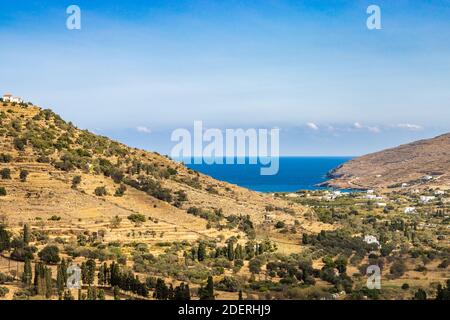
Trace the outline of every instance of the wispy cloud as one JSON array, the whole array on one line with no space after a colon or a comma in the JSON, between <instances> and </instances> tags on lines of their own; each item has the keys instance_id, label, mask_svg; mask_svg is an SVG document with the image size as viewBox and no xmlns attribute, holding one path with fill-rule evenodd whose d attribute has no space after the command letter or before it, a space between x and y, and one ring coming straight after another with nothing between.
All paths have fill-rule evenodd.
<instances>
[{"instance_id":1,"label":"wispy cloud","mask_svg":"<svg viewBox=\"0 0 450 320\"><path fill-rule=\"evenodd\" d=\"M380 133L381 131L379 127L377 126L366 126L362 124L359 122L355 122L353 125L353 129L360 130L366 130L372 133Z\"/></svg>"},{"instance_id":2,"label":"wispy cloud","mask_svg":"<svg viewBox=\"0 0 450 320\"><path fill-rule=\"evenodd\" d=\"M143 126L139 126L135 129L139 132L148 134L152 132L151 129L147 128L149 127Z\"/></svg>"},{"instance_id":3,"label":"wispy cloud","mask_svg":"<svg viewBox=\"0 0 450 320\"><path fill-rule=\"evenodd\" d=\"M421 126L416 124L404 123L402 124L397 124L396 127L398 128L410 130L417 131L425 129Z\"/></svg>"},{"instance_id":4,"label":"wispy cloud","mask_svg":"<svg viewBox=\"0 0 450 320\"><path fill-rule=\"evenodd\" d=\"M310 129L316 131L320 130L319 129L319 128L315 123L309 122L305 125Z\"/></svg>"}]
</instances>

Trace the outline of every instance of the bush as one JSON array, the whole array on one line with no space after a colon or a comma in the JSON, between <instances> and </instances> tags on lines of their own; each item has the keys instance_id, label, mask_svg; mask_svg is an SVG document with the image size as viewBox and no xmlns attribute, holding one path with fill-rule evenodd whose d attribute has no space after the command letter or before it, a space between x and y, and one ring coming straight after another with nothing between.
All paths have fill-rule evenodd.
<instances>
[{"instance_id":1,"label":"bush","mask_svg":"<svg viewBox=\"0 0 450 320\"><path fill-rule=\"evenodd\" d=\"M15 138L13 142L15 148L20 151L24 151L25 150L26 140L22 138Z\"/></svg>"},{"instance_id":2,"label":"bush","mask_svg":"<svg viewBox=\"0 0 450 320\"><path fill-rule=\"evenodd\" d=\"M231 277L225 276L220 282L216 284L215 288L222 291L233 292L237 292L240 288L240 284L235 278Z\"/></svg>"},{"instance_id":3,"label":"bush","mask_svg":"<svg viewBox=\"0 0 450 320\"><path fill-rule=\"evenodd\" d=\"M5 168L1 170L0 173L1 178L5 180L7 179L11 179L11 170L9 168Z\"/></svg>"},{"instance_id":4,"label":"bush","mask_svg":"<svg viewBox=\"0 0 450 320\"><path fill-rule=\"evenodd\" d=\"M97 187L94 192L96 196L105 196L107 195L107 191L105 187L103 186L99 187Z\"/></svg>"},{"instance_id":5,"label":"bush","mask_svg":"<svg viewBox=\"0 0 450 320\"><path fill-rule=\"evenodd\" d=\"M390 272L392 276L396 277L400 277L404 274L406 270L406 266L403 260L396 260L392 265L390 269Z\"/></svg>"},{"instance_id":6,"label":"bush","mask_svg":"<svg viewBox=\"0 0 450 320\"><path fill-rule=\"evenodd\" d=\"M30 173L26 170L21 170L20 173L20 179L22 182L26 182L27 178L29 174Z\"/></svg>"},{"instance_id":7,"label":"bush","mask_svg":"<svg viewBox=\"0 0 450 320\"><path fill-rule=\"evenodd\" d=\"M283 221L279 221L275 224L275 228L280 229L284 228L285 227L285 223Z\"/></svg>"},{"instance_id":8,"label":"bush","mask_svg":"<svg viewBox=\"0 0 450 320\"><path fill-rule=\"evenodd\" d=\"M1 155L0 153L0 163L10 163L12 161L12 157L11 155L2 153Z\"/></svg>"},{"instance_id":9,"label":"bush","mask_svg":"<svg viewBox=\"0 0 450 320\"><path fill-rule=\"evenodd\" d=\"M58 247L53 245L48 245L42 249L38 254L39 258L43 261L49 264L56 264L60 262L59 251Z\"/></svg>"},{"instance_id":10,"label":"bush","mask_svg":"<svg viewBox=\"0 0 450 320\"><path fill-rule=\"evenodd\" d=\"M122 197L125 193L125 192L127 189L125 185L121 184L116 190L114 196L118 197Z\"/></svg>"},{"instance_id":11,"label":"bush","mask_svg":"<svg viewBox=\"0 0 450 320\"><path fill-rule=\"evenodd\" d=\"M12 277L0 272L0 284L4 284L8 282L12 282L14 280L13 277Z\"/></svg>"},{"instance_id":12,"label":"bush","mask_svg":"<svg viewBox=\"0 0 450 320\"><path fill-rule=\"evenodd\" d=\"M81 176L77 175L78 176L73 177L72 182L72 188L75 188L73 189L77 188L77 187L81 182Z\"/></svg>"},{"instance_id":13,"label":"bush","mask_svg":"<svg viewBox=\"0 0 450 320\"><path fill-rule=\"evenodd\" d=\"M0 297L2 298L6 296L6 294L10 293L9 292L9 289L5 287L0 286Z\"/></svg>"},{"instance_id":14,"label":"bush","mask_svg":"<svg viewBox=\"0 0 450 320\"><path fill-rule=\"evenodd\" d=\"M7 194L6 189L4 187L0 187L0 196L6 196Z\"/></svg>"},{"instance_id":15,"label":"bush","mask_svg":"<svg viewBox=\"0 0 450 320\"><path fill-rule=\"evenodd\" d=\"M144 223L146 221L146 217L144 215L140 214L132 214L127 217L130 221L131 221L135 223Z\"/></svg>"}]
</instances>

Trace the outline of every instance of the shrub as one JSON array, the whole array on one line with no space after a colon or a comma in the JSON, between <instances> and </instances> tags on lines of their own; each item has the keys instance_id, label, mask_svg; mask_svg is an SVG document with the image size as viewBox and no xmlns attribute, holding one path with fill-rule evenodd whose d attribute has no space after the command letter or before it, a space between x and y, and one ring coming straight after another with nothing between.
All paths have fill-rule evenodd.
<instances>
[{"instance_id":1,"label":"shrub","mask_svg":"<svg viewBox=\"0 0 450 320\"><path fill-rule=\"evenodd\" d=\"M42 249L38 254L39 258L43 261L49 264L55 264L59 263L60 259L59 254L59 250L57 246L52 245L48 245Z\"/></svg>"},{"instance_id":2,"label":"shrub","mask_svg":"<svg viewBox=\"0 0 450 320\"><path fill-rule=\"evenodd\" d=\"M26 170L21 170L20 173L20 179L22 182L26 182L27 178L29 174L30 173Z\"/></svg>"},{"instance_id":3,"label":"shrub","mask_svg":"<svg viewBox=\"0 0 450 320\"><path fill-rule=\"evenodd\" d=\"M5 168L1 170L0 173L1 178L5 180L6 179L11 179L11 170L9 168Z\"/></svg>"},{"instance_id":4,"label":"shrub","mask_svg":"<svg viewBox=\"0 0 450 320\"><path fill-rule=\"evenodd\" d=\"M406 266L403 260L396 260L392 265L390 269L390 272L392 276L396 277L400 277L404 274L406 270Z\"/></svg>"},{"instance_id":5,"label":"shrub","mask_svg":"<svg viewBox=\"0 0 450 320\"><path fill-rule=\"evenodd\" d=\"M127 217L130 221L131 221L135 223L144 223L146 221L146 217L144 215L140 214L132 214Z\"/></svg>"},{"instance_id":6,"label":"shrub","mask_svg":"<svg viewBox=\"0 0 450 320\"><path fill-rule=\"evenodd\" d=\"M8 163L12 161L12 157L11 155L2 153L1 155L0 153L0 163Z\"/></svg>"},{"instance_id":7,"label":"shrub","mask_svg":"<svg viewBox=\"0 0 450 320\"><path fill-rule=\"evenodd\" d=\"M0 187L0 196L6 196L7 194L6 189L4 187Z\"/></svg>"},{"instance_id":8,"label":"shrub","mask_svg":"<svg viewBox=\"0 0 450 320\"><path fill-rule=\"evenodd\" d=\"M12 282L14 279L14 278L10 276L0 272L0 284L4 284L8 282Z\"/></svg>"},{"instance_id":9,"label":"shrub","mask_svg":"<svg viewBox=\"0 0 450 320\"><path fill-rule=\"evenodd\" d=\"M275 224L275 228L280 229L284 228L285 227L285 223L283 221L279 221Z\"/></svg>"},{"instance_id":10,"label":"shrub","mask_svg":"<svg viewBox=\"0 0 450 320\"><path fill-rule=\"evenodd\" d=\"M107 195L107 191L105 187L103 186L99 187L97 187L94 192L96 196L105 196Z\"/></svg>"},{"instance_id":11,"label":"shrub","mask_svg":"<svg viewBox=\"0 0 450 320\"><path fill-rule=\"evenodd\" d=\"M13 140L13 144L16 149L20 151L24 151L25 150L26 140L27 139L21 138L16 138Z\"/></svg>"},{"instance_id":12,"label":"shrub","mask_svg":"<svg viewBox=\"0 0 450 320\"><path fill-rule=\"evenodd\" d=\"M0 297L5 297L7 293L8 294L9 293L9 289L5 287L0 286Z\"/></svg>"},{"instance_id":13,"label":"shrub","mask_svg":"<svg viewBox=\"0 0 450 320\"><path fill-rule=\"evenodd\" d=\"M75 188L73 189L77 188L77 187L81 182L81 176L77 175L78 176L73 177L72 182L72 188Z\"/></svg>"},{"instance_id":14,"label":"shrub","mask_svg":"<svg viewBox=\"0 0 450 320\"><path fill-rule=\"evenodd\" d=\"M120 197L124 195L126 190L127 190L126 186L122 184L116 189L114 196L115 195L116 197Z\"/></svg>"}]
</instances>

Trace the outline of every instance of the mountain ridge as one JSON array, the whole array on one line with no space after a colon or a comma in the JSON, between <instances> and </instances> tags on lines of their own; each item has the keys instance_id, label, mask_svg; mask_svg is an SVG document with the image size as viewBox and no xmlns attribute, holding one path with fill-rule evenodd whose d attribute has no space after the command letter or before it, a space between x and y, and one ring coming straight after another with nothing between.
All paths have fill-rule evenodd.
<instances>
[{"instance_id":1,"label":"mountain ridge","mask_svg":"<svg viewBox=\"0 0 450 320\"><path fill-rule=\"evenodd\" d=\"M369 154L353 159L329 172L329 179L324 185L334 187L343 188L366 189L376 188L387 189L410 188L441 187L445 188L449 186L450 178L450 133L446 133L432 138L419 140L391 148Z\"/></svg>"}]
</instances>

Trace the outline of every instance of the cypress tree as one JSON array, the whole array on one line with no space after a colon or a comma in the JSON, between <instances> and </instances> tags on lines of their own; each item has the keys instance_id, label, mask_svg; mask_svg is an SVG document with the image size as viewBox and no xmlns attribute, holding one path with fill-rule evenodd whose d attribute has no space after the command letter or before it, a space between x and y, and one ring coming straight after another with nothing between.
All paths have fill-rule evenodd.
<instances>
[{"instance_id":1,"label":"cypress tree","mask_svg":"<svg viewBox=\"0 0 450 320\"><path fill-rule=\"evenodd\" d=\"M120 300L120 290L118 286L114 286L113 291L114 296L114 300Z\"/></svg>"},{"instance_id":2,"label":"cypress tree","mask_svg":"<svg viewBox=\"0 0 450 320\"><path fill-rule=\"evenodd\" d=\"M227 245L227 256L229 261L233 261L235 257L234 252L234 250L233 241L229 241Z\"/></svg>"},{"instance_id":3,"label":"cypress tree","mask_svg":"<svg viewBox=\"0 0 450 320\"><path fill-rule=\"evenodd\" d=\"M31 286L33 277L32 276L32 268L31 264L30 259L25 259L24 267L24 271L22 277L22 281L27 287Z\"/></svg>"},{"instance_id":4,"label":"cypress tree","mask_svg":"<svg viewBox=\"0 0 450 320\"><path fill-rule=\"evenodd\" d=\"M206 290L207 293L209 298L208 300L213 300L215 299L214 294L214 284L212 276L209 276L207 281Z\"/></svg>"},{"instance_id":5,"label":"cypress tree","mask_svg":"<svg viewBox=\"0 0 450 320\"><path fill-rule=\"evenodd\" d=\"M63 267L62 265L58 265L57 270L57 276L56 285L59 298L61 299L64 292L65 284L64 280Z\"/></svg>"},{"instance_id":6,"label":"cypress tree","mask_svg":"<svg viewBox=\"0 0 450 320\"><path fill-rule=\"evenodd\" d=\"M24 224L23 229L23 242L27 245L29 244L30 240L30 229L28 224Z\"/></svg>"},{"instance_id":7,"label":"cypress tree","mask_svg":"<svg viewBox=\"0 0 450 320\"><path fill-rule=\"evenodd\" d=\"M44 275L45 281L45 295L47 299L51 298L51 297L53 293L52 279L52 275L51 268L45 267L45 277Z\"/></svg>"},{"instance_id":8,"label":"cypress tree","mask_svg":"<svg viewBox=\"0 0 450 320\"><path fill-rule=\"evenodd\" d=\"M89 259L86 264L86 282L89 286L93 284L95 279L95 275L96 265L95 260L91 259Z\"/></svg>"},{"instance_id":9,"label":"cypress tree","mask_svg":"<svg viewBox=\"0 0 450 320\"><path fill-rule=\"evenodd\" d=\"M205 243L201 242L199 245L197 254L198 258L198 261L204 261L206 254L206 247Z\"/></svg>"},{"instance_id":10,"label":"cypress tree","mask_svg":"<svg viewBox=\"0 0 450 320\"><path fill-rule=\"evenodd\" d=\"M187 300L191 300L190 289L188 284L186 284L184 288L184 299Z\"/></svg>"}]
</instances>

